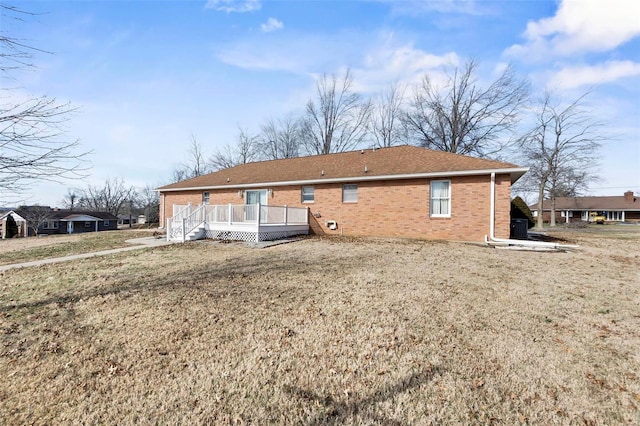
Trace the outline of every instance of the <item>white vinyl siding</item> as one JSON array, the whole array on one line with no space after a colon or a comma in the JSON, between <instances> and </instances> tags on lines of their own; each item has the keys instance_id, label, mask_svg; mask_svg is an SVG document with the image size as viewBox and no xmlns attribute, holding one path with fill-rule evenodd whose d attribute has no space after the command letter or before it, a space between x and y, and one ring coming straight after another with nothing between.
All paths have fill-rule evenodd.
<instances>
[{"instance_id":1,"label":"white vinyl siding","mask_svg":"<svg viewBox=\"0 0 640 426\"><path fill-rule=\"evenodd\" d=\"M450 189L451 183L449 180L437 180L431 181L430 190L430 213L431 217L451 217L451 193Z\"/></svg>"},{"instance_id":2,"label":"white vinyl siding","mask_svg":"<svg viewBox=\"0 0 640 426\"><path fill-rule=\"evenodd\" d=\"M356 203L358 200L358 184L344 184L342 190L342 199L343 203Z\"/></svg>"}]
</instances>

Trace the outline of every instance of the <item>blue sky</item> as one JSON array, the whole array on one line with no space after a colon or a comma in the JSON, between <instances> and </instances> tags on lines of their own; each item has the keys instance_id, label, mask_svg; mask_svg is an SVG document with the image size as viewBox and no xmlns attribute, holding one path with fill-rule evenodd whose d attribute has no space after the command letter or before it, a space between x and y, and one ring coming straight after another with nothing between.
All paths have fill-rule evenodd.
<instances>
[{"instance_id":1,"label":"blue sky","mask_svg":"<svg viewBox=\"0 0 640 426\"><path fill-rule=\"evenodd\" d=\"M183 159L192 133L210 156L216 148L235 142L239 126L255 134L266 120L300 112L314 91L315 78L323 73L340 73L348 67L353 71L356 86L366 97L383 90L393 81L416 82L426 73L440 73L444 64L463 64L470 56L480 61L480 78L488 80L510 62L531 81L534 94L541 94L545 87L553 88L569 100L591 89L588 104L595 117L607 123L604 130L609 138L601 150L600 176L590 188L590 194L617 195L629 189L640 192L640 2L613 1L484 1L480 0L400 1L383 0L333 1L210 0L206 1L15 1L10 4L39 15L21 22L2 19L2 31L54 54L38 54L35 58L37 69L20 73L20 96L50 95L79 108L68 123L68 137L80 139L84 149L93 151L91 175L85 181L34 185L26 196L29 203L59 205L68 187L82 187L118 177L135 186L168 184L174 166Z\"/></svg>"}]
</instances>

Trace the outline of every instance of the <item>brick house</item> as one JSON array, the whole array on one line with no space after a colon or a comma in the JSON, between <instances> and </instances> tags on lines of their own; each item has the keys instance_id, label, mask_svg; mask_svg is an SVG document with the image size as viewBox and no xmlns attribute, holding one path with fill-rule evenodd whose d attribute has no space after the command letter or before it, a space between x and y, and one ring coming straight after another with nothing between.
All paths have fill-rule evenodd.
<instances>
[{"instance_id":1,"label":"brick house","mask_svg":"<svg viewBox=\"0 0 640 426\"><path fill-rule=\"evenodd\" d=\"M235 205L286 206L290 208L305 208L309 232L317 234L339 234L357 236L401 237L471 241L481 241L492 232L490 221L494 217L495 237L508 238L510 231L510 186L528 170L508 163L409 146L392 147L249 163L160 187L160 222L163 227L177 226L171 217L179 217L186 222L185 206L204 206L201 215L192 225L202 221L234 223L232 207L227 214L225 206ZM490 208L492 196L495 200L494 211ZM224 217L219 221L211 215L219 217L221 211ZM266 216L262 210L258 217Z\"/></svg>"},{"instance_id":2,"label":"brick house","mask_svg":"<svg viewBox=\"0 0 640 426\"><path fill-rule=\"evenodd\" d=\"M573 197L557 197L555 201L555 209L556 223L590 222L590 213L598 213L605 217L606 221L611 222L640 222L640 199L634 195L633 191L628 191L620 196L595 196ZM550 200L543 200L543 222L550 222L551 214L551 204ZM538 208L537 203L529 207L536 218L538 214Z\"/></svg>"},{"instance_id":3,"label":"brick house","mask_svg":"<svg viewBox=\"0 0 640 426\"><path fill-rule=\"evenodd\" d=\"M108 212L94 211L83 211L59 209L53 209L49 207L39 206L25 206L13 211L28 224L24 231L24 236L35 234L33 227L37 225L38 235L68 234L73 233L95 232L111 230L117 230L117 217Z\"/></svg>"}]
</instances>

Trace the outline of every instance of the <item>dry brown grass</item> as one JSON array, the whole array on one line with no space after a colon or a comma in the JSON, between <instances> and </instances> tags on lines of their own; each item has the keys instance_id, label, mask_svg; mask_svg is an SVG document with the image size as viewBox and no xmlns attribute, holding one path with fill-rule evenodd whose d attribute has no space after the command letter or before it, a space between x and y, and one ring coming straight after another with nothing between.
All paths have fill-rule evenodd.
<instances>
[{"instance_id":1,"label":"dry brown grass","mask_svg":"<svg viewBox=\"0 0 640 426\"><path fill-rule=\"evenodd\" d=\"M517 252L453 243L394 240L349 240L315 239L259 250L236 244L193 243L144 250L83 261L4 272L0 281L0 423L201 424L234 423L341 424L629 424L640 422L640 272L639 233L629 239L571 234L584 246L580 251L564 253Z\"/></svg>"},{"instance_id":2,"label":"dry brown grass","mask_svg":"<svg viewBox=\"0 0 640 426\"><path fill-rule=\"evenodd\" d=\"M144 237L152 235L153 230L125 230L117 231L110 231L83 233L68 235L53 235L41 237L37 237L6 239L0 239L0 265L26 262L36 260L93 252L121 247L130 246L125 241L129 239Z\"/></svg>"}]
</instances>

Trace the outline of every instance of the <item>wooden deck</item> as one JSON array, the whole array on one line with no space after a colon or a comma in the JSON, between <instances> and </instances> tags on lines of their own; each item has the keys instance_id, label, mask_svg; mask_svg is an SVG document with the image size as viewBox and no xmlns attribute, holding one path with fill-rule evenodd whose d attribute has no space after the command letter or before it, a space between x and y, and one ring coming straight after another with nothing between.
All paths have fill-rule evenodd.
<instances>
[{"instance_id":1,"label":"wooden deck","mask_svg":"<svg viewBox=\"0 0 640 426\"><path fill-rule=\"evenodd\" d=\"M206 238L255 242L274 240L297 235L305 235L309 233L308 208L254 204L249 205L245 204L239 205L230 204L225 205L173 206L174 217L167 219L167 239L174 241L189 241Z\"/></svg>"}]
</instances>

